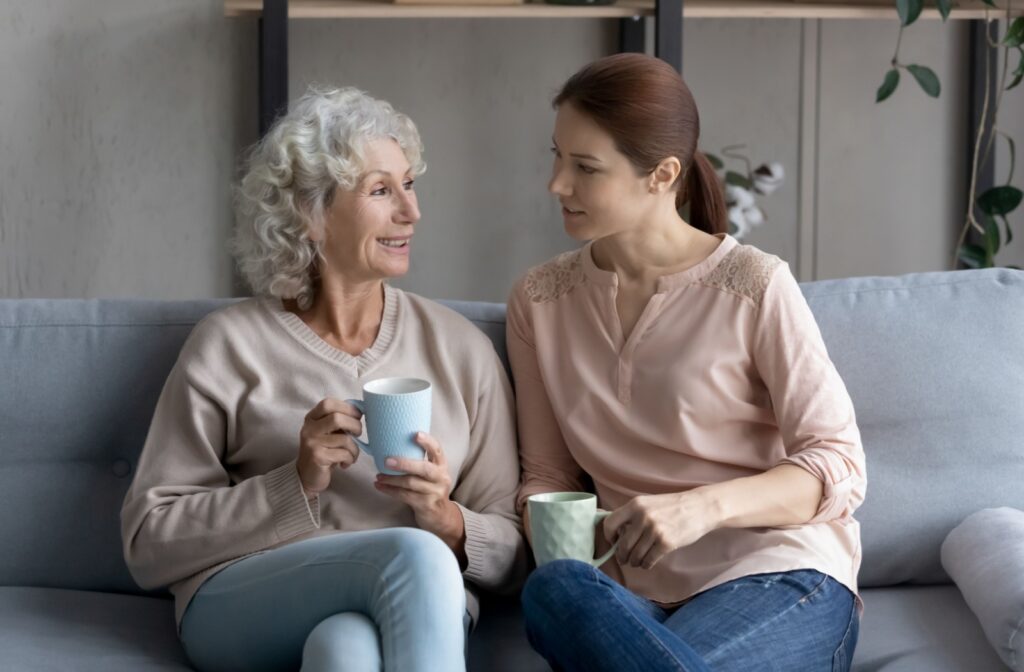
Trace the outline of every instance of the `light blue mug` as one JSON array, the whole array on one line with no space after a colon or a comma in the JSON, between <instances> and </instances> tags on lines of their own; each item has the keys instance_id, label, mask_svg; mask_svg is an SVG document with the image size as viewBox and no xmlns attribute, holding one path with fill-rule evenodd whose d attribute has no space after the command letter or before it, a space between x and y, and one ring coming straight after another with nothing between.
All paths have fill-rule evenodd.
<instances>
[{"instance_id":1,"label":"light blue mug","mask_svg":"<svg viewBox=\"0 0 1024 672\"><path fill-rule=\"evenodd\" d=\"M363 400L351 399L345 400L364 414L368 443L352 436L359 448L373 457L378 471L390 475L402 475L406 472L385 468L385 459L392 457L423 460L426 452L415 441L417 432L429 432L431 417L431 384L423 379L396 377L375 380L363 385Z\"/></svg>"}]
</instances>

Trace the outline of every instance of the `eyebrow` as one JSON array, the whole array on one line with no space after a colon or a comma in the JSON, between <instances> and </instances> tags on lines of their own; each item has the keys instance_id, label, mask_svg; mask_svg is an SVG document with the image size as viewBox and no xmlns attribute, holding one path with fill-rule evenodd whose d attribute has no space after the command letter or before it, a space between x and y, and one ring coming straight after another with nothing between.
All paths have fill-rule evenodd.
<instances>
[{"instance_id":1,"label":"eyebrow","mask_svg":"<svg viewBox=\"0 0 1024 672\"><path fill-rule=\"evenodd\" d=\"M586 154L574 153L570 153L570 156L575 158L591 160L600 163L601 161L600 159L592 155ZM552 136L552 142L557 150L558 145Z\"/></svg>"},{"instance_id":2,"label":"eyebrow","mask_svg":"<svg viewBox=\"0 0 1024 672\"><path fill-rule=\"evenodd\" d=\"M367 179L374 175L378 174L387 177L392 177L392 173L388 171L381 169L373 169L366 172L362 179ZM403 175L409 175L412 169L410 166L409 170Z\"/></svg>"}]
</instances>

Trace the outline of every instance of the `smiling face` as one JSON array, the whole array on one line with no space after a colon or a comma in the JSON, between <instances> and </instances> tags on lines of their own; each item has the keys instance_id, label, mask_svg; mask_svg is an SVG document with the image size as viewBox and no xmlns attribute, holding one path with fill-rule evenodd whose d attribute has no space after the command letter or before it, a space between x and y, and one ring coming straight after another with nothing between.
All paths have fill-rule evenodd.
<instances>
[{"instance_id":1,"label":"smiling face","mask_svg":"<svg viewBox=\"0 0 1024 672\"><path fill-rule=\"evenodd\" d=\"M560 200L566 232L576 240L592 240L619 233L636 230L648 218L655 203L651 193L652 180L650 175L639 175L635 166L616 148L613 138L589 117L581 113L570 103L564 103L558 107L553 138L553 172L548 188Z\"/></svg>"},{"instance_id":2,"label":"smiling face","mask_svg":"<svg viewBox=\"0 0 1024 672\"><path fill-rule=\"evenodd\" d=\"M401 276L408 272L413 230L420 217L410 165L398 143L390 139L375 139L366 143L364 151L366 171L353 190L336 189L331 204L326 210L322 238L322 247L326 262L321 275L335 274L350 282L364 282Z\"/></svg>"}]
</instances>

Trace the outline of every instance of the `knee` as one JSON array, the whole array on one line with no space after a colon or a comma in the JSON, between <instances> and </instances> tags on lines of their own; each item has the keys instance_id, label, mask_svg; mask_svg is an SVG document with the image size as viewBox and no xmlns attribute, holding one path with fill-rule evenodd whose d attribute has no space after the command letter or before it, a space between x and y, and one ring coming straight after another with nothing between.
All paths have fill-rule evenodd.
<instances>
[{"instance_id":1,"label":"knee","mask_svg":"<svg viewBox=\"0 0 1024 672\"><path fill-rule=\"evenodd\" d=\"M589 583L593 583L596 570L587 563L576 560L557 560L541 566L531 573L523 589L521 597L524 615L528 623L533 622L546 621L556 610L561 611L567 610L579 602L580 594Z\"/></svg>"},{"instance_id":2,"label":"knee","mask_svg":"<svg viewBox=\"0 0 1024 672\"><path fill-rule=\"evenodd\" d=\"M343 612L329 617L320 622L309 634L303 648L302 672L324 672L341 669L368 670L381 670L383 664L378 629L375 623L365 615L355 612Z\"/></svg>"},{"instance_id":3,"label":"knee","mask_svg":"<svg viewBox=\"0 0 1024 672\"><path fill-rule=\"evenodd\" d=\"M389 543L390 561L402 568L404 573L411 573L420 578L443 582L455 580L462 585L461 573L458 561L453 552L440 538L429 532L415 528L395 528L390 536Z\"/></svg>"}]
</instances>

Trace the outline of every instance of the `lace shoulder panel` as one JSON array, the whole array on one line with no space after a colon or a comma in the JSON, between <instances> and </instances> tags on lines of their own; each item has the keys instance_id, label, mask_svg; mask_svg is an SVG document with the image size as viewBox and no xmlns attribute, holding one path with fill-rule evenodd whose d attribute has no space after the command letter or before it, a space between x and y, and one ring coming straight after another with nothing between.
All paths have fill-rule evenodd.
<instances>
[{"instance_id":1,"label":"lace shoulder panel","mask_svg":"<svg viewBox=\"0 0 1024 672\"><path fill-rule=\"evenodd\" d=\"M755 305L760 306L773 271L783 262L779 257L769 254L749 245L742 245L734 248L721 261L701 282L705 285L733 293L751 300Z\"/></svg>"},{"instance_id":2,"label":"lace shoulder panel","mask_svg":"<svg viewBox=\"0 0 1024 672\"><path fill-rule=\"evenodd\" d=\"M575 287L583 282L584 276L580 258L581 250L575 250L564 253L545 263L530 270L527 275L524 284L525 291L530 300L535 303L541 303L555 300L571 291Z\"/></svg>"}]
</instances>

